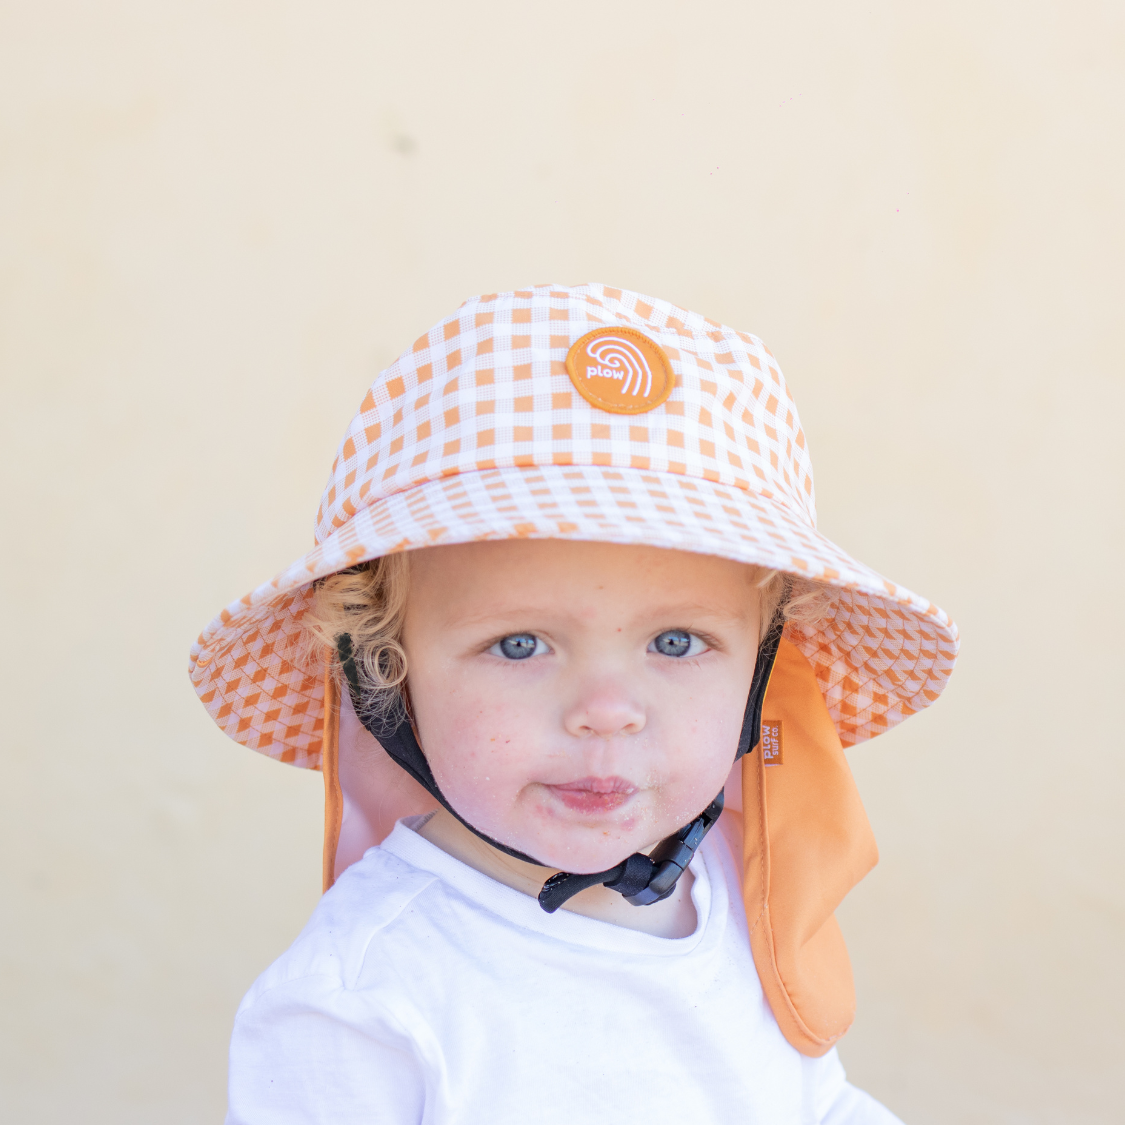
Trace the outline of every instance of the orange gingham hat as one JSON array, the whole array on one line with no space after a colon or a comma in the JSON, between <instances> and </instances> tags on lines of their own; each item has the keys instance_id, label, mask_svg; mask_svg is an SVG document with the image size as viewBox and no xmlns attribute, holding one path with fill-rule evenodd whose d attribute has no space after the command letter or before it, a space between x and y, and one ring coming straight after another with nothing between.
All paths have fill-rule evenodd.
<instances>
[{"instance_id":1,"label":"orange gingham hat","mask_svg":"<svg viewBox=\"0 0 1125 1125\"><path fill-rule=\"evenodd\" d=\"M759 339L663 301L596 284L573 287L545 286L474 298L423 336L372 383L339 448L317 518L314 547L281 574L231 605L204 630L191 652L190 677L213 719L236 741L288 763L319 769L324 719L324 670L300 664L301 623L315 579L396 551L488 539L559 538L648 545L711 554L827 582L843 592L833 618L810 633L790 623L785 635L810 662L841 742L847 746L879 734L937 699L952 669L957 649L957 629L940 609L854 560L816 531L811 464L793 400L770 352Z\"/></svg>"}]
</instances>

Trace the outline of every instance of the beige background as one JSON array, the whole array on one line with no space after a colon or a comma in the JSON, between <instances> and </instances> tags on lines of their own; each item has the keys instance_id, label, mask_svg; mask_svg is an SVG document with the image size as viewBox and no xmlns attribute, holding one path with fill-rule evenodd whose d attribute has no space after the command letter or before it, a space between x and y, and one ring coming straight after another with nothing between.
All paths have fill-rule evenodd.
<instances>
[{"instance_id":1,"label":"beige background","mask_svg":"<svg viewBox=\"0 0 1125 1125\"><path fill-rule=\"evenodd\" d=\"M861 1013L841 1052L851 1074L912 1124L1120 1122L1123 978L1122 549L1122 138L1125 134L1125 25L1120 4L964 0L939 5L571 0L567 2L4 2L0 8L0 362L3 368L4 590L0 1105L17 1122L210 1122L223 1114L226 1040L239 996L295 935L318 897L321 781L228 744L196 703L186 675L187 647L217 610L303 553L334 450L372 375L467 295L535 282L600 280L662 296L763 336L786 370L811 440L823 529L860 557L948 608L963 630L963 660L941 705L851 756L884 856L841 913L857 970Z\"/></svg>"}]
</instances>

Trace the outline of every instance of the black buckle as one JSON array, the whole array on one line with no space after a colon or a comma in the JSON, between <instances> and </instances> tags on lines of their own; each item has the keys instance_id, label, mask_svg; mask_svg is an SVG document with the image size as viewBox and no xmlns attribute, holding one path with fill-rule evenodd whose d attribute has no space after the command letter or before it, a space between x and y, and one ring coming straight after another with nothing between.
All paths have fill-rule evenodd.
<instances>
[{"instance_id":1,"label":"black buckle","mask_svg":"<svg viewBox=\"0 0 1125 1125\"><path fill-rule=\"evenodd\" d=\"M649 905L669 897L706 835L718 820L724 805L724 795L721 790L714 801L694 820L658 845L650 857L636 852L614 868L600 873L581 875L559 872L545 882L537 899L543 910L551 914L581 891L598 884L619 892L634 906Z\"/></svg>"}]
</instances>

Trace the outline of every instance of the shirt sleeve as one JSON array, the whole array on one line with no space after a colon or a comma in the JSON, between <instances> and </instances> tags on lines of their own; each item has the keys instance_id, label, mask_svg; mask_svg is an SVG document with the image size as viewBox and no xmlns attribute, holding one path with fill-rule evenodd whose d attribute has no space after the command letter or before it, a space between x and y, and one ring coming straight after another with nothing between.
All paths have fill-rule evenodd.
<instances>
[{"instance_id":1,"label":"shirt sleeve","mask_svg":"<svg viewBox=\"0 0 1125 1125\"><path fill-rule=\"evenodd\" d=\"M899 1118L868 1094L847 1082L844 1070L835 1047L824 1056L814 1059L805 1058L806 1120L821 1125L903 1125Z\"/></svg>"},{"instance_id":2,"label":"shirt sleeve","mask_svg":"<svg viewBox=\"0 0 1125 1125\"><path fill-rule=\"evenodd\" d=\"M285 982L248 996L238 1011L231 1041L227 1125L350 1125L378 1120L383 1125L417 1125L422 1119L426 1085L412 1041L399 1022L364 994L347 991L336 978L311 976Z\"/></svg>"}]
</instances>

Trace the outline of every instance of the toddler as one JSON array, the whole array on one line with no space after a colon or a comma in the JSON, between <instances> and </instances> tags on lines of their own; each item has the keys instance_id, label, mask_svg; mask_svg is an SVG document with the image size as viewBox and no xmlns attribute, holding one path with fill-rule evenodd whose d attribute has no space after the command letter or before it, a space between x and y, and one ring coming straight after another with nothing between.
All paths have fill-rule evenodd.
<instances>
[{"instance_id":1,"label":"toddler","mask_svg":"<svg viewBox=\"0 0 1125 1125\"><path fill-rule=\"evenodd\" d=\"M234 739L283 761L323 771L325 786L324 896L298 941L257 981L238 1010L231 1048L229 1124L386 1122L390 1125L671 1122L888 1125L898 1118L846 1081L834 1047L854 1015L851 970L833 910L876 860L875 846L841 748L880 733L938 698L956 657L957 631L941 610L855 561L816 531L811 466L793 402L772 356L759 340L664 302L600 285L546 286L469 300L377 377L344 437L318 516L314 549L279 576L226 609L192 648L192 681L212 716Z\"/></svg>"}]
</instances>

